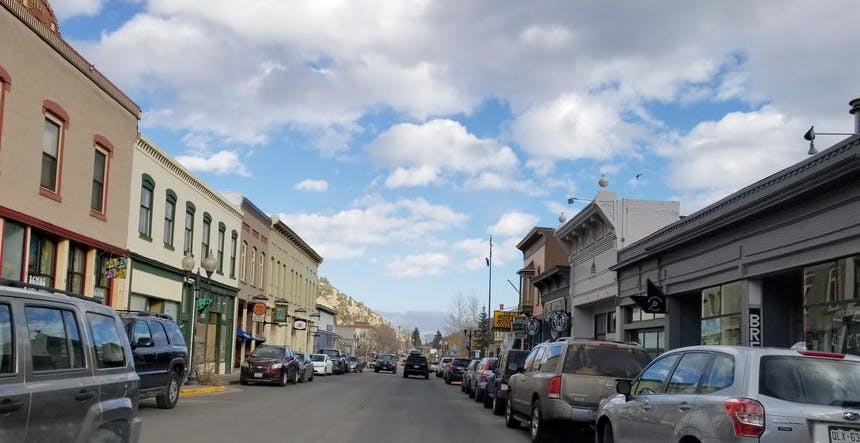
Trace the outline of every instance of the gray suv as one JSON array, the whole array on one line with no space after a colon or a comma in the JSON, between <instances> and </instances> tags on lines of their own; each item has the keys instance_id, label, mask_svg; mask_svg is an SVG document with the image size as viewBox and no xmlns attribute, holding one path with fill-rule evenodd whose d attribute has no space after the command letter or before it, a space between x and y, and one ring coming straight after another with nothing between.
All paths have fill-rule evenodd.
<instances>
[{"instance_id":1,"label":"gray suv","mask_svg":"<svg viewBox=\"0 0 860 443\"><path fill-rule=\"evenodd\" d=\"M564 338L558 341L539 344L529 354L520 373L511 375L508 381L509 391L505 416L506 426L516 428L525 423L529 426L531 441L536 442L548 441L552 428L564 426L581 429L590 429L594 425L600 400L615 394L616 380L633 379L650 360L648 353L637 345L612 342Z\"/></svg>"},{"instance_id":2,"label":"gray suv","mask_svg":"<svg viewBox=\"0 0 860 443\"><path fill-rule=\"evenodd\" d=\"M141 422L137 416L139 378L135 371L130 345L123 331L123 326L115 311L105 306L56 291L46 292L0 285L0 414L2 421L0 428L0 441L19 442L138 442Z\"/></svg>"},{"instance_id":3,"label":"gray suv","mask_svg":"<svg viewBox=\"0 0 860 443\"><path fill-rule=\"evenodd\" d=\"M605 442L762 442L785 443L818 442L829 443L860 442L860 358L855 356L798 350L719 346L694 346L665 353L649 365L633 382L623 381L618 383L617 390L621 394L606 400L601 406L597 423L598 441Z\"/></svg>"}]
</instances>

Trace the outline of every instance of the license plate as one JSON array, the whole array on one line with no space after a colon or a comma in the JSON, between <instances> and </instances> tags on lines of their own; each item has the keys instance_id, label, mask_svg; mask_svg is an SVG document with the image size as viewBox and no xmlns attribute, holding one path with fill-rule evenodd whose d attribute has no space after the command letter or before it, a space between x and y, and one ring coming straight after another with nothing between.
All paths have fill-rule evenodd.
<instances>
[{"instance_id":1,"label":"license plate","mask_svg":"<svg viewBox=\"0 0 860 443\"><path fill-rule=\"evenodd\" d=\"M254 377L257 378L261 378L263 377L263 373L254 373Z\"/></svg>"},{"instance_id":2,"label":"license plate","mask_svg":"<svg viewBox=\"0 0 860 443\"><path fill-rule=\"evenodd\" d=\"M500 390L503 391L507 391L508 389L508 385L506 384L501 384L500 386Z\"/></svg>"},{"instance_id":3,"label":"license plate","mask_svg":"<svg viewBox=\"0 0 860 443\"><path fill-rule=\"evenodd\" d=\"M421 367L418 365L413 365L413 368L417 369Z\"/></svg>"},{"instance_id":4,"label":"license plate","mask_svg":"<svg viewBox=\"0 0 860 443\"><path fill-rule=\"evenodd\" d=\"M860 428L835 427L831 426L829 430L830 443L860 443Z\"/></svg>"}]
</instances>

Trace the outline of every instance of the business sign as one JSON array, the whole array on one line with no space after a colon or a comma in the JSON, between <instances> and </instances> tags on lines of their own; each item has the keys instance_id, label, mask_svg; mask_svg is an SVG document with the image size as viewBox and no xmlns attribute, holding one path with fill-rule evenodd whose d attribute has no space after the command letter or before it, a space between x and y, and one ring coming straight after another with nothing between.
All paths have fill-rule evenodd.
<instances>
[{"instance_id":1,"label":"business sign","mask_svg":"<svg viewBox=\"0 0 860 443\"><path fill-rule=\"evenodd\" d=\"M559 333L564 332L567 328L569 324L569 318L568 314L564 311L556 311L551 314L550 319L550 326L552 331Z\"/></svg>"},{"instance_id":2,"label":"business sign","mask_svg":"<svg viewBox=\"0 0 860 443\"><path fill-rule=\"evenodd\" d=\"M649 278L647 281L647 290L645 295L634 295L630 297L641 307L644 312L653 314L660 313L666 314L666 296Z\"/></svg>"},{"instance_id":3,"label":"business sign","mask_svg":"<svg viewBox=\"0 0 860 443\"><path fill-rule=\"evenodd\" d=\"M125 257L118 257L109 259L105 267L105 278L110 279L118 278L122 279L126 278L127 261Z\"/></svg>"},{"instance_id":4,"label":"business sign","mask_svg":"<svg viewBox=\"0 0 860 443\"><path fill-rule=\"evenodd\" d=\"M307 322L303 320L295 320L293 325L294 329L299 330L303 330L307 329Z\"/></svg>"},{"instance_id":5,"label":"business sign","mask_svg":"<svg viewBox=\"0 0 860 443\"><path fill-rule=\"evenodd\" d=\"M532 336L537 335L540 329L540 321L533 317L529 318L525 326L525 330L528 335Z\"/></svg>"},{"instance_id":6,"label":"business sign","mask_svg":"<svg viewBox=\"0 0 860 443\"><path fill-rule=\"evenodd\" d=\"M513 319L511 331L515 333L524 333L526 324L526 317L518 316Z\"/></svg>"},{"instance_id":7,"label":"business sign","mask_svg":"<svg viewBox=\"0 0 860 443\"><path fill-rule=\"evenodd\" d=\"M252 310L252 322L265 322L265 316L267 308L265 303L254 303Z\"/></svg>"},{"instance_id":8,"label":"business sign","mask_svg":"<svg viewBox=\"0 0 860 443\"><path fill-rule=\"evenodd\" d=\"M517 314L516 312L504 311L494 311L493 316L493 329L501 331L510 331L512 327L513 321Z\"/></svg>"},{"instance_id":9,"label":"business sign","mask_svg":"<svg viewBox=\"0 0 860 443\"><path fill-rule=\"evenodd\" d=\"M762 332L761 311L761 307L749 307L749 347L762 347Z\"/></svg>"},{"instance_id":10,"label":"business sign","mask_svg":"<svg viewBox=\"0 0 860 443\"><path fill-rule=\"evenodd\" d=\"M274 321L278 323L287 323L287 317L288 303L280 303L276 302L274 312Z\"/></svg>"}]
</instances>

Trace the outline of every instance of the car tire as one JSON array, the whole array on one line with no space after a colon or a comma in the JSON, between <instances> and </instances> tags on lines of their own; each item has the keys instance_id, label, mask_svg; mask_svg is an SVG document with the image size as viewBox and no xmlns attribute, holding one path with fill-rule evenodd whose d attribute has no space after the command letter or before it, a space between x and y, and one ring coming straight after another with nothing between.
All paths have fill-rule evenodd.
<instances>
[{"instance_id":1,"label":"car tire","mask_svg":"<svg viewBox=\"0 0 860 443\"><path fill-rule=\"evenodd\" d=\"M427 374L425 374L425 379L428 380L429 380L429 373Z\"/></svg>"},{"instance_id":2,"label":"car tire","mask_svg":"<svg viewBox=\"0 0 860 443\"><path fill-rule=\"evenodd\" d=\"M307 378L304 373L305 372L301 372L301 373L299 377L299 383L303 383L305 382Z\"/></svg>"},{"instance_id":3,"label":"car tire","mask_svg":"<svg viewBox=\"0 0 860 443\"><path fill-rule=\"evenodd\" d=\"M545 443L548 441L547 437L548 433L544 422L539 400L535 400L532 404L531 410L531 414L529 422L529 435L532 443Z\"/></svg>"},{"instance_id":4,"label":"car tire","mask_svg":"<svg viewBox=\"0 0 860 443\"><path fill-rule=\"evenodd\" d=\"M466 388L465 383L461 382L460 386L461 390L461 392L465 393L466 392Z\"/></svg>"},{"instance_id":5,"label":"car tire","mask_svg":"<svg viewBox=\"0 0 860 443\"><path fill-rule=\"evenodd\" d=\"M602 425L601 439L599 443L614 443L614 436L611 423L607 422Z\"/></svg>"},{"instance_id":6,"label":"car tire","mask_svg":"<svg viewBox=\"0 0 860 443\"><path fill-rule=\"evenodd\" d=\"M179 380L179 374L174 369L168 373L168 379L164 393L156 397L156 403L158 408L163 409L173 409L176 405L178 401L180 391Z\"/></svg>"},{"instance_id":7,"label":"car tire","mask_svg":"<svg viewBox=\"0 0 860 443\"><path fill-rule=\"evenodd\" d=\"M403 378L408 378L408 376L406 372L403 373Z\"/></svg>"},{"instance_id":8,"label":"car tire","mask_svg":"<svg viewBox=\"0 0 860 443\"><path fill-rule=\"evenodd\" d=\"M475 402L483 402L484 395L485 395L483 391L481 390L476 390L474 398Z\"/></svg>"},{"instance_id":9,"label":"car tire","mask_svg":"<svg viewBox=\"0 0 860 443\"><path fill-rule=\"evenodd\" d=\"M299 370L296 370L295 375L291 381L290 382L290 383L295 385L295 384L299 383ZM284 370L287 372L289 371Z\"/></svg>"},{"instance_id":10,"label":"car tire","mask_svg":"<svg viewBox=\"0 0 860 443\"><path fill-rule=\"evenodd\" d=\"M248 385L248 381L246 379L242 378L240 378L240 384L244 386L247 385Z\"/></svg>"},{"instance_id":11,"label":"car tire","mask_svg":"<svg viewBox=\"0 0 860 443\"><path fill-rule=\"evenodd\" d=\"M449 377L446 377L444 380L444 381L446 384L451 385L451 381Z\"/></svg>"},{"instance_id":12,"label":"car tire","mask_svg":"<svg viewBox=\"0 0 860 443\"><path fill-rule=\"evenodd\" d=\"M505 406L505 425L509 428L520 428L521 425L519 420L515 416L512 407L512 402L508 399Z\"/></svg>"},{"instance_id":13,"label":"car tire","mask_svg":"<svg viewBox=\"0 0 860 443\"><path fill-rule=\"evenodd\" d=\"M488 394L485 389L485 391L483 395L483 403L482 403L484 408L491 408L493 404L493 399Z\"/></svg>"},{"instance_id":14,"label":"car tire","mask_svg":"<svg viewBox=\"0 0 860 443\"><path fill-rule=\"evenodd\" d=\"M505 404L499 400L498 395L497 395L493 397L492 402L492 407L491 407L493 414L498 416L504 414Z\"/></svg>"},{"instance_id":15,"label":"car tire","mask_svg":"<svg viewBox=\"0 0 860 443\"><path fill-rule=\"evenodd\" d=\"M288 369L284 367L281 378L278 384L283 387L287 385L288 383Z\"/></svg>"},{"instance_id":16,"label":"car tire","mask_svg":"<svg viewBox=\"0 0 860 443\"><path fill-rule=\"evenodd\" d=\"M470 385L467 389L467 393L469 398L473 398L472 399L476 397L476 394L474 390L473 390Z\"/></svg>"},{"instance_id":17,"label":"car tire","mask_svg":"<svg viewBox=\"0 0 860 443\"><path fill-rule=\"evenodd\" d=\"M378 373L381 371L378 369L374 369L375 374L376 373Z\"/></svg>"}]
</instances>

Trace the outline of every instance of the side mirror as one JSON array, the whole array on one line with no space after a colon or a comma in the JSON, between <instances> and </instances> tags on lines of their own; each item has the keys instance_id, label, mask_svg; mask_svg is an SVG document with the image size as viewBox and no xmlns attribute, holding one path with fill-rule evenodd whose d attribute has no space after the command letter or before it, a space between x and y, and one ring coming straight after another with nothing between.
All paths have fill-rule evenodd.
<instances>
[{"instance_id":1,"label":"side mirror","mask_svg":"<svg viewBox=\"0 0 860 443\"><path fill-rule=\"evenodd\" d=\"M139 337L137 341L138 342L133 343L134 347L151 347L154 345L151 337Z\"/></svg>"},{"instance_id":2,"label":"side mirror","mask_svg":"<svg viewBox=\"0 0 860 443\"><path fill-rule=\"evenodd\" d=\"M618 380L616 384L616 393L625 395L625 399L629 400L632 389L631 381L627 380Z\"/></svg>"}]
</instances>

